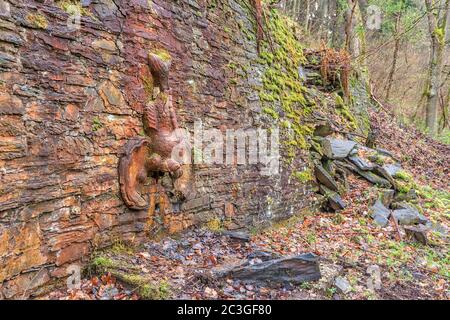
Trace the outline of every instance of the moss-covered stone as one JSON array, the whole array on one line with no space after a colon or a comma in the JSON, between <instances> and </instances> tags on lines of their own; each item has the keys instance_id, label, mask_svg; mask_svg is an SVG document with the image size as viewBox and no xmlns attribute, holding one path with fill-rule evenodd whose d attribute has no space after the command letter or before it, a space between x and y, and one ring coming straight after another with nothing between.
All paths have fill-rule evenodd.
<instances>
[{"instance_id":1,"label":"moss-covered stone","mask_svg":"<svg viewBox=\"0 0 450 320\"><path fill-rule=\"evenodd\" d=\"M315 180L312 172L309 168L305 170L300 172L298 171L293 173L293 176L299 180L300 182L305 183Z\"/></svg>"},{"instance_id":2,"label":"moss-covered stone","mask_svg":"<svg viewBox=\"0 0 450 320\"><path fill-rule=\"evenodd\" d=\"M169 52L167 50L163 49L157 49L149 52L150 56L152 54L158 56L161 60L165 62L169 62L171 60L171 56Z\"/></svg>"},{"instance_id":3,"label":"moss-covered stone","mask_svg":"<svg viewBox=\"0 0 450 320\"><path fill-rule=\"evenodd\" d=\"M311 112L310 108L311 104L305 97L307 90L303 85L298 73L298 68L306 62L300 42L297 40L293 31L294 24L289 18L282 15L275 9L272 9L266 13L268 17L267 22L267 32L270 36L261 45L262 49L259 58L259 62L265 66L265 71L262 77L262 87L259 92L260 100L263 105L263 111L281 124L282 128L286 129L282 134L286 136L284 144L287 149L287 157L295 157L295 151L293 147L308 150L309 146L306 136L311 134L313 130L310 126L304 123L304 117Z\"/></svg>"},{"instance_id":4,"label":"moss-covered stone","mask_svg":"<svg viewBox=\"0 0 450 320\"><path fill-rule=\"evenodd\" d=\"M31 14L31 13L26 16L26 20L34 27L40 29L47 29L48 27L48 22L47 18L43 15L39 13Z\"/></svg>"},{"instance_id":5,"label":"moss-covered stone","mask_svg":"<svg viewBox=\"0 0 450 320\"><path fill-rule=\"evenodd\" d=\"M93 16L93 14L87 8L83 7L80 0L60 0L55 3L59 6L59 7L67 13L70 14L74 14L79 12L80 15L87 16Z\"/></svg>"}]
</instances>

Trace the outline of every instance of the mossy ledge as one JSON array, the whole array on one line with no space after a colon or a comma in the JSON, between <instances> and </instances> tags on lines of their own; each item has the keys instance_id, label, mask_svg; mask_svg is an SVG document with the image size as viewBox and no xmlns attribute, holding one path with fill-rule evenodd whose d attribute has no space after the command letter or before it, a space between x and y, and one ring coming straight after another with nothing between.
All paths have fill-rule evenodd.
<instances>
[{"instance_id":1,"label":"mossy ledge","mask_svg":"<svg viewBox=\"0 0 450 320\"><path fill-rule=\"evenodd\" d=\"M85 272L90 276L106 274L110 274L126 286L130 287L131 291L135 292L139 295L141 299L148 300L166 300L170 298L172 294L170 284L165 280L156 280L151 278L146 274L142 274L142 270L136 266L128 263L129 258L133 253L130 248L113 246L113 247L108 250L94 254L86 268Z\"/></svg>"},{"instance_id":2,"label":"mossy ledge","mask_svg":"<svg viewBox=\"0 0 450 320\"><path fill-rule=\"evenodd\" d=\"M307 90L303 85L298 70L300 66L305 64L306 60L303 54L303 48L294 33L295 23L275 9L266 9L267 22L266 26L268 37L261 43L261 51L258 62L265 66L265 71L262 77L262 86L259 91L259 95L263 108L263 112L269 116L277 123L281 123L284 145L288 159L294 159L297 149L309 150L309 146L307 136L312 134L313 130L311 126L305 123L304 119L312 110L313 103L306 97Z\"/></svg>"}]
</instances>

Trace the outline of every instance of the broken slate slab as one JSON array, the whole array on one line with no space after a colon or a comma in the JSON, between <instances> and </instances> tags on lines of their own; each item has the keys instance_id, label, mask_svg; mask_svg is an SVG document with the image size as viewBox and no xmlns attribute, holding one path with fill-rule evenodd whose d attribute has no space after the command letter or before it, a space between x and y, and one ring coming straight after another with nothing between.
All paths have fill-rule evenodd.
<instances>
[{"instance_id":1,"label":"broken slate slab","mask_svg":"<svg viewBox=\"0 0 450 320\"><path fill-rule=\"evenodd\" d=\"M391 183L389 183L389 181L381 177L370 171L366 171L360 170L358 168L357 172L358 174L373 184L377 185L378 186L386 188L390 188L391 187Z\"/></svg>"},{"instance_id":2,"label":"broken slate slab","mask_svg":"<svg viewBox=\"0 0 450 320\"><path fill-rule=\"evenodd\" d=\"M324 167L320 165L316 165L315 168L315 175L318 181L329 189L333 191L338 192L338 187L337 183L333 177L326 171Z\"/></svg>"},{"instance_id":3,"label":"broken slate slab","mask_svg":"<svg viewBox=\"0 0 450 320\"><path fill-rule=\"evenodd\" d=\"M336 166L336 167L340 168L345 171L356 173L358 173L358 171L359 169L352 163L347 159L346 158L344 163L344 161L334 161L334 163Z\"/></svg>"},{"instance_id":4,"label":"broken slate slab","mask_svg":"<svg viewBox=\"0 0 450 320\"><path fill-rule=\"evenodd\" d=\"M328 201L328 206L335 211L339 211L344 209L346 208L346 204L342 199L338 193L333 191L329 189L323 185L319 185L320 190L319 190L321 194L325 195Z\"/></svg>"},{"instance_id":5,"label":"broken slate slab","mask_svg":"<svg viewBox=\"0 0 450 320\"><path fill-rule=\"evenodd\" d=\"M383 189L381 190L380 191L380 200L383 204L384 206L388 208L391 204L393 201L395 197L395 190L389 189Z\"/></svg>"},{"instance_id":6,"label":"broken slate slab","mask_svg":"<svg viewBox=\"0 0 450 320\"><path fill-rule=\"evenodd\" d=\"M249 242L250 240L250 236L247 232L243 231L224 231L221 233L225 236L229 237L230 239L239 241L244 242Z\"/></svg>"},{"instance_id":7,"label":"broken slate slab","mask_svg":"<svg viewBox=\"0 0 450 320\"><path fill-rule=\"evenodd\" d=\"M263 261L267 261L281 258L282 256L276 253L269 251L258 250L251 253L247 256L247 258L249 261L258 260Z\"/></svg>"},{"instance_id":8,"label":"broken slate slab","mask_svg":"<svg viewBox=\"0 0 450 320\"><path fill-rule=\"evenodd\" d=\"M380 200L377 200L374 205L370 208L371 217L373 218L376 223L382 227L386 227L388 225L391 212L388 208L386 208Z\"/></svg>"},{"instance_id":9,"label":"broken slate slab","mask_svg":"<svg viewBox=\"0 0 450 320\"><path fill-rule=\"evenodd\" d=\"M402 170L402 169L401 165L396 163L397 164L387 164L383 166L383 168L390 176L394 177L398 172Z\"/></svg>"},{"instance_id":10,"label":"broken slate slab","mask_svg":"<svg viewBox=\"0 0 450 320\"><path fill-rule=\"evenodd\" d=\"M416 241L425 245L429 244L428 243L427 234L430 229L430 228L424 225L420 224L416 226L406 226L404 227L406 234L408 238Z\"/></svg>"},{"instance_id":11,"label":"broken slate slab","mask_svg":"<svg viewBox=\"0 0 450 320\"><path fill-rule=\"evenodd\" d=\"M325 138L322 142L322 147L324 155L329 159L342 160L348 157L352 150L357 146L356 142L348 140L343 140L332 138Z\"/></svg>"},{"instance_id":12,"label":"broken slate slab","mask_svg":"<svg viewBox=\"0 0 450 320\"><path fill-rule=\"evenodd\" d=\"M381 177L382 177L388 181L395 189L396 187L396 183L394 179L384 168L378 165L374 167L373 172L374 173Z\"/></svg>"},{"instance_id":13,"label":"broken slate slab","mask_svg":"<svg viewBox=\"0 0 450 320\"><path fill-rule=\"evenodd\" d=\"M384 149L378 148L374 149L380 154L384 156L386 156L391 158L397 161L400 161L389 151Z\"/></svg>"},{"instance_id":14,"label":"broken slate slab","mask_svg":"<svg viewBox=\"0 0 450 320\"><path fill-rule=\"evenodd\" d=\"M340 211L345 209L346 208L346 204L338 194L334 192L333 194L329 196L328 201L329 204L331 208L335 211Z\"/></svg>"},{"instance_id":15,"label":"broken slate slab","mask_svg":"<svg viewBox=\"0 0 450 320\"><path fill-rule=\"evenodd\" d=\"M413 207L409 205L405 204L404 208L396 210L393 211L393 215L400 225L414 225L420 223L426 224L428 223L428 219L418 212L418 210Z\"/></svg>"},{"instance_id":16,"label":"broken slate slab","mask_svg":"<svg viewBox=\"0 0 450 320\"><path fill-rule=\"evenodd\" d=\"M336 288L340 290L343 294L347 294L351 292L352 290L352 288L348 280L342 277L337 277L335 280L335 284Z\"/></svg>"},{"instance_id":17,"label":"broken slate slab","mask_svg":"<svg viewBox=\"0 0 450 320\"><path fill-rule=\"evenodd\" d=\"M374 165L371 163L363 159L356 155L352 155L354 156L350 156L349 159L358 169L365 171L369 171L374 169Z\"/></svg>"},{"instance_id":18,"label":"broken slate slab","mask_svg":"<svg viewBox=\"0 0 450 320\"><path fill-rule=\"evenodd\" d=\"M243 281L250 282L281 283L288 283L297 284L305 282L320 280L321 276L318 261L318 257L311 253L296 256L284 257L277 259L265 261L252 265L248 264L243 266L238 266L231 269L226 272L222 273L222 276L230 277L234 279L238 279Z\"/></svg>"},{"instance_id":19,"label":"broken slate slab","mask_svg":"<svg viewBox=\"0 0 450 320\"><path fill-rule=\"evenodd\" d=\"M330 123L321 123L315 127L314 134L314 136L322 137L326 137L332 134L334 131Z\"/></svg>"}]
</instances>

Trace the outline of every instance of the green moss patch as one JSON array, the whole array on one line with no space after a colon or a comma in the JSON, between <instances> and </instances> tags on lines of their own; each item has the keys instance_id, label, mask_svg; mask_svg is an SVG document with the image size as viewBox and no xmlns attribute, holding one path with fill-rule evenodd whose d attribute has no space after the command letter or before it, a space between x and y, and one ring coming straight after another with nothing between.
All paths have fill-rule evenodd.
<instances>
[{"instance_id":1,"label":"green moss patch","mask_svg":"<svg viewBox=\"0 0 450 320\"><path fill-rule=\"evenodd\" d=\"M306 62L300 42L296 39L294 31L295 24L287 17L282 15L275 9L271 9L266 12L267 18L266 32L270 35L261 45L261 50L259 62L266 67L262 79L262 86L259 93L260 100L263 106L263 112L268 115L285 129L283 133L287 136L283 141L287 149L287 154L289 158L294 157L298 148L307 150L310 147L305 136L312 134L313 130L310 126L304 123L304 119L311 111L311 104L305 96L307 90L303 85L298 72L298 68Z\"/></svg>"},{"instance_id":2,"label":"green moss patch","mask_svg":"<svg viewBox=\"0 0 450 320\"><path fill-rule=\"evenodd\" d=\"M47 18L43 15L39 13L35 13L37 14L29 14L26 16L26 20L34 27L40 29L47 29L48 27L48 22Z\"/></svg>"}]
</instances>

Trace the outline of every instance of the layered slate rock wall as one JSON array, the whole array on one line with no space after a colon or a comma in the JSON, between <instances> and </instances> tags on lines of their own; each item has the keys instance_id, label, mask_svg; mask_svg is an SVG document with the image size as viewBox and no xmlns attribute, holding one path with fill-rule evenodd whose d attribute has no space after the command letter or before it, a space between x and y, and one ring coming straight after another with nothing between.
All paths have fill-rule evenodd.
<instances>
[{"instance_id":1,"label":"layered slate rock wall","mask_svg":"<svg viewBox=\"0 0 450 320\"><path fill-rule=\"evenodd\" d=\"M142 113L149 94L148 88L151 77L148 65L148 52L163 49L170 53L173 62L169 81L180 125L192 131L196 120L202 120L204 128L216 128L220 130L271 127L271 122L261 111L257 88L261 85L262 66L258 64L252 14L238 1L164 0L110 0L82 1L81 29L69 30L73 22L61 1L20 1L2 1L0 18L0 298L27 296L43 285L67 276L67 267L73 263L82 263L95 248L104 247L119 239L139 241L146 236L147 211L130 211L124 204L119 192L118 163L125 143L131 138L143 134ZM192 169L196 196L183 205L181 212L161 219L161 228L176 232L196 224L219 220L224 228L237 228L293 214L308 205L308 188L293 177L284 162L280 175L262 175L260 166L194 165ZM301 167L307 161L299 156L295 165Z\"/></svg>"}]
</instances>

